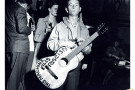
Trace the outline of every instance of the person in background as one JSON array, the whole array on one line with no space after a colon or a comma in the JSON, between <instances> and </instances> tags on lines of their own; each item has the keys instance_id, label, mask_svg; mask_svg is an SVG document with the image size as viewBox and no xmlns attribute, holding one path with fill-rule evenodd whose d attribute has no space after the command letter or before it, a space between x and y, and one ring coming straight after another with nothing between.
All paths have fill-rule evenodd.
<instances>
[{"instance_id":1,"label":"person in background","mask_svg":"<svg viewBox=\"0 0 135 90\"><path fill-rule=\"evenodd\" d=\"M31 29L27 23L27 14L26 14L28 7L28 5L32 3L32 1L30 0L18 0L17 2L9 3L11 4L7 6L5 10L5 59L6 77L6 90L23 90L24 83L24 76L26 72L26 67L28 59L29 53L29 40L28 35L32 34L31 33Z\"/></svg>"},{"instance_id":2,"label":"person in background","mask_svg":"<svg viewBox=\"0 0 135 90\"><path fill-rule=\"evenodd\" d=\"M123 50L121 50L123 49L119 47L119 42L118 41L114 41L112 45L108 47L107 48L106 52L105 53L105 58L103 58L103 62L101 63L104 64L100 66L102 66L102 72L106 73L105 74L105 76L103 80L103 85L106 85L107 84L110 79L111 81L112 75L113 77L115 73L116 74L119 70L122 71L120 70L121 66L126 66L126 62L127 63L129 62L125 60L126 56Z\"/></svg>"},{"instance_id":3,"label":"person in background","mask_svg":"<svg viewBox=\"0 0 135 90\"><path fill-rule=\"evenodd\" d=\"M123 62L126 57L125 53L124 52L119 46L119 42L118 41L114 41L112 46L110 46L107 48L106 55L108 57L108 61L112 62L113 61L122 61L123 59Z\"/></svg>"},{"instance_id":4,"label":"person in background","mask_svg":"<svg viewBox=\"0 0 135 90\"><path fill-rule=\"evenodd\" d=\"M48 40L47 45L48 49L49 49L55 52L60 48L64 46L69 48L72 49L76 48L79 45L88 38L90 37L89 34L89 32L85 25L83 23L82 18L80 18L81 7L80 4L80 0L67 0L67 1L65 9L68 15L68 17L63 17L63 21L62 21L56 25L52 31L52 32ZM91 52L91 48L92 44L90 44L87 46L77 55L76 56L79 62L79 65L73 70L68 73L67 79L64 86L63 84L58 90L79 90L78 86L79 84L80 73L81 65L81 61L84 57L85 54L89 54ZM64 63L63 61L62 63Z\"/></svg>"},{"instance_id":5,"label":"person in background","mask_svg":"<svg viewBox=\"0 0 135 90\"><path fill-rule=\"evenodd\" d=\"M48 7L49 15L44 18L39 18L37 25L36 34L35 32L34 40L36 44L34 55L34 58L32 66L32 70L34 69L37 61L38 60L43 57L47 56L48 51L47 52L46 45L47 41L50 34L53 28L57 23L57 20L56 20L58 8L59 6L57 1L55 0L47 0L49 1L48 3ZM45 53L46 51L47 53Z\"/></svg>"}]
</instances>

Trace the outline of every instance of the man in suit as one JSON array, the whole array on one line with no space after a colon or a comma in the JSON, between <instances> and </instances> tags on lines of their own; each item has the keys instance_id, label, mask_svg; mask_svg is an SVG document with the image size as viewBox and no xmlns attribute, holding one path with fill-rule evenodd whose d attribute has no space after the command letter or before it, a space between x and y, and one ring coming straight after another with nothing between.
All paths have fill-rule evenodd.
<instances>
[{"instance_id":1,"label":"man in suit","mask_svg":"<svg viewBox=\"0 0 135 90\"><path fill-rule=\"evenodd\" d=\"M29 42L28 35L32 34L31 33L31 29L28 25L27 21L27 17L26 12L28 8L28 4L32 3L31 2L30 0L18 0L17 2L9 3L11 4L7 6L5 10L5 56L6 62L5 60L6 76L6 90L19 90L21 84L23 87L23 78L25 74L25 71L28 59L29 53Z\"/></svg>"}]
</instances>

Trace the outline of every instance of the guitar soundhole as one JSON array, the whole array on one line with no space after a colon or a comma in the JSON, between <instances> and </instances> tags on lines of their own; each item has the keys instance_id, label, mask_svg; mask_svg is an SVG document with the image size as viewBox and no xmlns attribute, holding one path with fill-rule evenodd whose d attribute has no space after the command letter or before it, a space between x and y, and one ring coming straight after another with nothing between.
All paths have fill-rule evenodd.
<instances>
[{"instance_id":1,"label":"guitar soundhole","mask_svg":"<svg viewBox=\"0 0 135 90\"><path fill-rule=\"evenodd\" d=\"M66 58L62 58L60 61L60 65L62 66L66 66L68 64L68 60Z\"/></svg>"}]
</instances>

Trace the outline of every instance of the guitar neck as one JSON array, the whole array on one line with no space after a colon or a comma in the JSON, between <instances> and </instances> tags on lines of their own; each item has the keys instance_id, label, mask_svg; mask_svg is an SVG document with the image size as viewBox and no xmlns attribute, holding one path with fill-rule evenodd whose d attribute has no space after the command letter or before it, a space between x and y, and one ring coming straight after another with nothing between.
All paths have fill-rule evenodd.
<instances>
[{"instance_id":1,"label":"guitar neck","mask_svg":"<svg viewBox=\"0 0 135 90\"><path fill-rule=\"evenodd\" d=\"M97 37L99 36L98 32L95 32L92 36L85 40L81 45L76 48L69 54L65 57L69 62L75 55L76 55L84 48L89 44Z\"/></svg>"}]
</instances>

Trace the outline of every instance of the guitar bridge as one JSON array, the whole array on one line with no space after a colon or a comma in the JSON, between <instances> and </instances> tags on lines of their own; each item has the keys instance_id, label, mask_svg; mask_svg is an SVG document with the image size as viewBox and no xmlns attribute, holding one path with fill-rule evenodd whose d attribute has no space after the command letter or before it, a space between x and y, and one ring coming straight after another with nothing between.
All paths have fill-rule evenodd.
<instances>
[{"instance_id":1,"label":"guitar bridge","mask_svg":"<svg viewBox=\"0 0 135 90\"><path fill-rule=\"evenodd\" d=\"M47 66L45 66L45 67L52 76L56 79L58 79L58 78L51 69Z\"/></svg>"}]
</instances>

